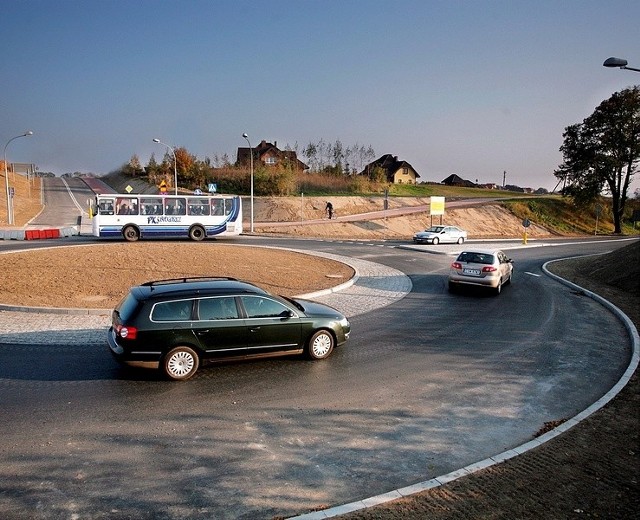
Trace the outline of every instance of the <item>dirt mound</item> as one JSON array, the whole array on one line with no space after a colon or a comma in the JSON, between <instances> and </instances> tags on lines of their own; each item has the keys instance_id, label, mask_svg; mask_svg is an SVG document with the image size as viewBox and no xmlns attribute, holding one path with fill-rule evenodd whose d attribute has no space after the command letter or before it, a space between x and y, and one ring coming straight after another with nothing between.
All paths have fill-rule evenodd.
<instances>
[{"instance_id":1,"label":"dirt mound","mask_svg":"<svg viewBox=\"0 0 640 520\"><path fill-rule=\"evenodd\" d=\"M462 208L446 209L444 216L430 216L428 210L401 216L388 216L355 222L341 222L340 217L359 214L384 211L384 197L337 197L331 198L338 220L326 221L324 210L327 197L254 197L254 221L258 224L253 227L257 233L325 238L354 239L411 239L414 233L436 224L442 223L459 226L467 231L470 238L521 238L525 230L520 219L498 204L492 204ZM387 209L410 208L428 205L429 198L391 197L387 201ZM533 238L551 236L552 232L534 223L527 230L527 236ZM249 212L250 200L244 199L245 223ZM297 224L286 226L273 226L270 222L288 222Z\"/></svg>"}]
</instances>

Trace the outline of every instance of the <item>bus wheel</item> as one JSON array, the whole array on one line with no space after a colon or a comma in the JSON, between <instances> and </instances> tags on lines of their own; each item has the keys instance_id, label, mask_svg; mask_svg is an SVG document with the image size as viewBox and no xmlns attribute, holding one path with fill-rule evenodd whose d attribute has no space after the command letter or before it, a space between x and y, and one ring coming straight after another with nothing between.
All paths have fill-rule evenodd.
<instances>
[{"instance_id":1,"label":"bus wheel","mask_svg":"<svg viewBox=\"0 0 640 520\"><path fill-rule=\"evenodd\" d=\"M205 233L204 229L200 226L193 226L189 231L189 238L194 241L200 241L204 239L205 237Z\"/></svg>"},{"instance_id":2,"label":"bus wheel","mask_svg":"<svg viewBox=\"0 0 640 520\"><path fill-rule=\"evenodd\" d=\"M138 229L134 226L129 225L124 228L122 233L126 241L133 242L137 241L140 237L140 235Z\"/></svg>"}]
</instances>

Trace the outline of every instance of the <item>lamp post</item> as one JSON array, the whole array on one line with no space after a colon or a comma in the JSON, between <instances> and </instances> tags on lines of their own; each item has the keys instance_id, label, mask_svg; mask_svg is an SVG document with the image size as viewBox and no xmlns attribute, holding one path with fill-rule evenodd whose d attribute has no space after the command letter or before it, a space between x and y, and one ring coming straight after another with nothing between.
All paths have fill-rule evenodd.
<instances>
[{"instance_id":1,"label":"lamp post","mask_svg":"<svg viewBox=\"0 0 640 520\"><path fill-rule=\"evenodd\" d=\"M611 68L617 68L640 72L640 69L626 66L628 63L626 59L623 59L614 57L610 57L604 61L603 66Z\"/></svg>"},{"instance_id":2,"label":"lamp post","mask_svg":"<svg viewBox=\"0 0 640 520\"><path fill-rule=\"evenodd\" d=\"M253 154L253 150L247 133L243 133L242 137L246 140L249 145L250 157L250 232L253 233L254 231L254 177Z\"/></svg>"},{"instance_id":3,"label":"lamp post","mask_svg":"<svg viewBox=\"0 0 640 520\"><path fill-rule=\"evenodd\" d=\"M33 135L33 131L28 131L12 138L5 144L4 151L4 160L5 182L5 188L7 211L7 218L9 226L14 224L13 211L13 207L10 201L10 194L8 178L7 157L7 148L10 142L16 139Z\"/></svg>"},{"instance_id":4,"label":"lamp post","mask_svg":"<svg viewBox=\"0 0 640 520\"><path fill-rule=\"evenodd\" d=\"M158 139L154 137L153 142L163 145L170 149L173 155L174 161L174 183L175 195L178 195L177 173L177 161L174 148L167 144L162 142Z\"/></svg>"}]
</instances>

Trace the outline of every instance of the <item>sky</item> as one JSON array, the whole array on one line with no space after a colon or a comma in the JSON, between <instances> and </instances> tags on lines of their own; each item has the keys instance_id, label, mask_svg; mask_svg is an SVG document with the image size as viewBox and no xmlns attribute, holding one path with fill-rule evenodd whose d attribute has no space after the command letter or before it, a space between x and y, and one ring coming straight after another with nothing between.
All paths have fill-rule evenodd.
<instances>
[{"instance_id":1,"label":"sky","mask_svg":"<svg viewBox=\"0 0 640 520\"><path fill-rule=\"evenodd\" d=\"M452 173L479 183L513 184L525 187L553 189L557 181L552 173L563 160L559 151L565 126L584 121L611 94L640 82L640 73L601 66L606 57L627 58L630 67L640 68L640 3L636 0L441 1L427 0L173 0L3 0L0 8L3 30L0 48L0 144L30 130L34 136L13 140L6 148L8 162L35 163L40 171L107 173L128 162L135 153L145 165L153 153L160 160L166 148L151 141L155 138L174 147L184 147L200 159L226 154L235 162L237 148L247 146L242 134L246 132L253 146L263 140L301 150L309 143L340 141L344 146L362 145L411 163L423 181L441 181Z\"/></svg>"}]
</instances>

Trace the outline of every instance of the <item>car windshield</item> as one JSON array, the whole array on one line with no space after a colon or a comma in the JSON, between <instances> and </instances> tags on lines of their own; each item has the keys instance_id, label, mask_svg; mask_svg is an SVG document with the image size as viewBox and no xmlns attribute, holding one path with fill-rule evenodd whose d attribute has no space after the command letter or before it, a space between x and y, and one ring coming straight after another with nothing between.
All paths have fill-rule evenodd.
<instances>
[{"instance_id":1,"label":"car windshield","mask_svg":"<svg viewBox=\"0 0 640 520\"><path fill-rule=\"evenodd\" d=\"M494 255L485 253L467 252L462 252L457 259L459 262L474 263L485 264L490 265L494 263Z\"/></svg>"},{"instance_id":2,"label":"car windshield","mask_svg":"<svg viewBox=\"0 0 640 520\"><path fill-rule=\"evenodd\" d=\"M433 226L424 231L428 232L439 233L444 229L444 226Z\"/></svg>"}]
</instances>

